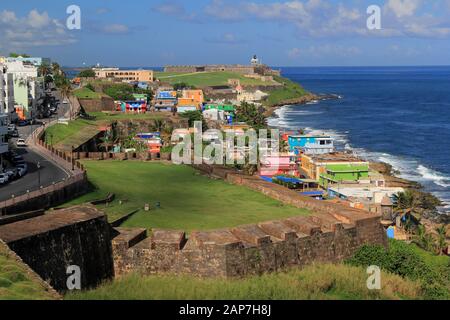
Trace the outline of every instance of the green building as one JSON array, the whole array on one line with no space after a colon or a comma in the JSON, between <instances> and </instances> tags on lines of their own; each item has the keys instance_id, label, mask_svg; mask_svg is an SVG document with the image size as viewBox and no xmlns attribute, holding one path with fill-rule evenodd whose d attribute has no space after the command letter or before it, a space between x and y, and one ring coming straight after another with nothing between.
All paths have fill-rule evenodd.
<instances>
[{"instance_id":1,"label":"green building","mask_svg":"<svg viewBox=\"0 0 450 320\"><path fill-rule=\"evenodd\" d=\"M228 105L212 104L207 104L204 106L204 110L216 109L220 111L231 112L229 113L234 113L236 108L232 105Z\"/></svg>"},{"instance_id":2,"label":"green building","mask_svg":"<svg viewBox=\"0 0 450 320\"><path fill-rule=\"evenodd\" d=\"M339 164L337 165L327 165L325 174L320 175L320 186L326 189L331 185L348 182L356 182L363 179L369 179L369 164L364 165L358 164L359 165L349 164Z\"/></svg>"}]
</instances>

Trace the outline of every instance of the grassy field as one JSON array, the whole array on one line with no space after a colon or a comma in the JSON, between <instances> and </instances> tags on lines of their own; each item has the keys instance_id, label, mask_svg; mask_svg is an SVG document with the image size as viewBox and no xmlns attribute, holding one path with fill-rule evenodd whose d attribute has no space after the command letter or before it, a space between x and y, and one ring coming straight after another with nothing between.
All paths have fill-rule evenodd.
<instances>
[{"instance_id":1,"label":"grassy field","mask_svg":"<svg viewBox=\"0 0 450 320\"><path fill-rule=\"evenodd\" d=\"M306 214L308 211L284 205L259 193L246 188L229 184L221 180L213 180L200 174L191 167L154 163L107 161L85 161L89 179L94 186L96 190L70 203L77 204L104 197L111 192L116 194L116 201L107 207L103 206L98 207L108 212L110 221L117 219L123 215L136 209L143 209L146 202L154 208L148 212L141 210L125 223L124 227L164 228L189 231L196 230L209 230L230 227ZM161 203L161 209L156 209L156 202ZM127 200L121 206L119 200Z\"/></svg>"},{"instance_id":2,"label":"grassy field","mask_svg":"<svg viewBox=\"0 0 450 320\"><path fill-rule=\"evenodd\" d=\"M84 87L83 88L77 89L73 91L73 94L80 99L100 99L104 96L106 96L106 95L99 93L93 91L88 88Z\"/></svg>"},{"instance_id":3,"label":"grassy field","mask_svg":"<svg viewBox=\"0 0 450 320\"><path fill-rule=\"evenodd\" d=\"M275 80L285 85L282 88L271 91L268 98L264 103L268 107L280 104L287 100L301 97L307 94L308 92L298 84L285 78L279 77L275 77Z\"/></svg>"},{"instance_id":4,"label":"grassy field","mask_svg":"<svg viewBox=\"0 0 450 320\"><path fill-rule=\"evenodd\" d=\"M33 276L29 274L26 268L16 260L9 255L10 251L6 250L4 244L0 243L0 300L40 300L55 299L54 295L48 292L46 288Z\"/></svg>"},{"instance_id":5,"label":"grassy field","mask_svg":"<svg viewBox=\"0 0 450 320\"><path fill-rule=\"evenodd\" d=\"M169 73L159 72L161 73L156 73L156 77L162 81L174 84L183 82L196 87L215 86L228 84L228 79L239 79L242 85L269 85L274 83L268 82L264 82L260 80L256 79L247 78L242 75L238 73L228 72L213 72L191 73L184 74L182 73Z\"/></svg>"},{"instance_id":6,"label":"grassy field","mask_svg":"<svg viewBox=\"0 0 450 320\"><path fill-rule=\"evenodd\" d=\"M365 300L380 299L387 300L410 299L420 299L420 286L415 282L405 280L398 276L382 273L382 290L368 290L366 285L367 277L366 269L342 265L319 264L309 266L302 270L295 269L285 273L278 273L252 277L245 279L226 280L218 279L199 279L192 277L162 276L140 276L135 274L121 278L106 284L94 290L69 294L65 298L70 300L97 299L166 300L164 299L177 300L191 299L196 300L308 300L312 299L327 300Z\"/></svg>"}]
</instances>

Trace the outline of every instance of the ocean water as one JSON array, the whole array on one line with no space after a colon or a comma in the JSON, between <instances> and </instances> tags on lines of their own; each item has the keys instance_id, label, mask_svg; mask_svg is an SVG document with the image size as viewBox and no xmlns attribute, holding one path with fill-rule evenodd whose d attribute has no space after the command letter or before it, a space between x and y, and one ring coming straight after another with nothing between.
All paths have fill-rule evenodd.
<instances>
[{"instance_id":1,"label":"ocean water","mask_svg":"<svg viewBox=\"0 0 450 320\"><path fill-rule=\"evenodd\" d=\"M432 192L444 202L443 211L450 213L450 67L355 67L324 68L282 68L283 76L300 83L308 90L315 93L331 93L340 95L342 99L324 101L314 104L284 107L276 111L277 116L269 120L270 125L294 130L302 128L309 132L317 132L331 134L336 140L338 148L350 150L365 159L382 161L391 164L401 177L421 183L427 191Z\"/></svg>"}]
</instances>

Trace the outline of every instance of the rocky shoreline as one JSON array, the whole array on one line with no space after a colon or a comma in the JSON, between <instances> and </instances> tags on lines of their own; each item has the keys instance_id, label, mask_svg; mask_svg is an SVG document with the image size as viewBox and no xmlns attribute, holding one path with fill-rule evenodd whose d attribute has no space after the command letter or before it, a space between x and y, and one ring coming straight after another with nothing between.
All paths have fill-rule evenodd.
<instances>
[{"instance_id":1,"label":"rocky shoreline","mask_svg":"<svg viewBox=\"0 0 450 320\"><path fill-rule=\"evenodd\" d=\"M430 193L423 191L424 187L418 182L408 180L398 177L392 166L386 163L380 162L370 162L370 167L371 169L380 173L384 176L388 187L400 187L406 189L410 189L427 196L437 198ZM316 101L321 101L333 99L340 99L340 95L328 94L324 95L309 93L301 97L293 99L285 100L268 108L265 114L268 117L277 117L275 111L281 107L295 105L301 105ZM450 224L450 215L443 215L438 213L437 210L428 210L424 216L424 223L430 226L436 226L440 224Z\"/></svg>"},{"instance_id":2,"label":"rocky shoreline","mask_svg":"<svg viewBox=\"0 0 450 320\"><path fill-rule=\"evenodd\" d=\"M306 104L310 102L319 101L321 101L333 99L340 99L340 95L330 94L317 94L309 93L307 94L297 98L284 100L281 102L277 104L270 106L267 110L265 114L268 117L276 117L275 111L280 108L285 106L298 105Z\"/></svg>"}]
</instances>

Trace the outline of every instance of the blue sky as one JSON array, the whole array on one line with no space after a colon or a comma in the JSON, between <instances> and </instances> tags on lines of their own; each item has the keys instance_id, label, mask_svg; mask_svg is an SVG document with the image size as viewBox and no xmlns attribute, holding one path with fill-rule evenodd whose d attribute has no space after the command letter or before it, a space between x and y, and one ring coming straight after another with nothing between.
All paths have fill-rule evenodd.
<instances>
[{"instance_id":1,"label":"blue sky","mask_svg":"<svg viewBox=\"0 0 450 320\"><path fill-rule=\"evenodd\" d=\"M76 66L97 64L124 66L160 66L168 64L239 63L247 63L251 55L256 54L262 58L264 63L275 66L311 66L450 65L450 0L341 0L337 1L313 0L208 0L183 1L173 0L130 1L110 0L39 0L0 0L0 53L5 54L15 51L50 57L64 65ZM366 27L367 7L374 4L381 8L382 30L369 31ZM74 3L81 8L81 30L68 30L65 26L67 17L66 8Z\"/></svg>"}]
</instances>

